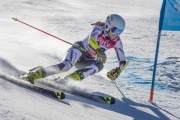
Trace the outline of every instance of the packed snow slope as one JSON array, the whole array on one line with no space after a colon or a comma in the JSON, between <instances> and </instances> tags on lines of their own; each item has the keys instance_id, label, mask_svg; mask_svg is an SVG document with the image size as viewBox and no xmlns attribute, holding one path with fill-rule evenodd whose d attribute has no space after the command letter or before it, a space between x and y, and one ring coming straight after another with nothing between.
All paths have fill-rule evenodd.
<instances>
[{"instance_id":1,"label":"packed snow slope","mask_svg":"<svg viewBox=\"0 0 180 120\"><path fill-rule=\"evenodd\" d=\"M67 0L63 1L59 0L2 0L0 3L0 88L0 120L95 120L158 120L176 120L180 119L180 90L180 36L179 32L162 31L162 35L158 61L157 74L155 85L154 103L148 103L152 75L154 58L156 45L159 16L162 0L105 0L101 1L93 0ZM71 46L58 40L37 31L20 23L14 21L11 17L15 17L21 20L68 41L72 43L81 40L88 35L92 28L90 24L99 21L104 21L107 15L112 13L116 13L121 15L126 21L126 28L121 37L129 65L127 68L116 81L117 88L114 83L109 82L106 76L107 71L113 68L118 64L114 49L107 52L108 59L103 70L99 73L88 78L80 82L69 82L69 84L74 86L80 90L84 90L98 94L107 94L116 97L116 104L111 106L95 102L75 95L67 94L67 99L61 101L57 101L53 99L11 83L7 81L8 77L13 76L37 66L47 66L61 62L67 51ZM69 73L64 73L57 76L63 76ZM75 71L74 67L70 72ZM51 76L50 79L55 76Z\"/></svg>"}]
</instances>

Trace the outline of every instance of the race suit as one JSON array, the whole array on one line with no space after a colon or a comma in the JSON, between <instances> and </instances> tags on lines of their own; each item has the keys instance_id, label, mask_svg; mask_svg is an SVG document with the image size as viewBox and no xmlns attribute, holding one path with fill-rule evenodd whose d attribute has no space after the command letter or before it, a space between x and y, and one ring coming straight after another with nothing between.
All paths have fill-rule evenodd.
<instances>
[{"instance_id":1,"label":"race suit","mask_svg":"<svg viewBox=\"0 0 180 120\"><path fill-rule=\"evenodd\" d=\"M102 70L103 68L103 63L96 60L96 57L92 55L88 54L80 49L78 48L82 48L95 54L96 54L96 47L102 48L106 51L112 48L114 48L116 52L119 63L119 67L123 67L126 61L121 40L119 36L111 40L106 37L105 36L104 31L103 33L104 26L95 25L92 31L84 40L76 42L68 51L65 59L64 59L62 63L54 65L49 66L45 68L46 76L47 76L58 73L67 71L74 66L82 72L85 78L92 74L96 73ZM92 42L94 41L98 43L98 46L93 46Z\"/></svg>"}]
</instances>

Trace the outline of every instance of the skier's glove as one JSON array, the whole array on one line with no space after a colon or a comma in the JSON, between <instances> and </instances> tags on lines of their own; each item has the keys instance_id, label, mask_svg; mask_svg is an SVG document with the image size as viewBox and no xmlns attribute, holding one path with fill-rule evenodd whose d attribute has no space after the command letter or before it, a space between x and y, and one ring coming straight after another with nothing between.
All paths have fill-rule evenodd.
<instances>
[{"instance_id":1,"label":"skier's glove","mask_svg":"<svg viewBox=\"0 0 180 120\"><path fill-rule=\"evenodd\" d=\"M118 66L117 68L115 68L111 70L107 73L107 77L112 81L114 81L116 79L118 79L116 78L120 75L121 71Z\"/></svg>"},{"instance_id":2,"label":"skier's glove","mask_svg":"<svg viewBox=\"0 0 180 120\"><path fill-rule=\"evenodd\" d=\"M106 51L102 48L98 48L100 49L97 49L96 54L98 63L99 62L105 63L107 59L107 57L104 51Z\"/></svg>"}]
</instances>

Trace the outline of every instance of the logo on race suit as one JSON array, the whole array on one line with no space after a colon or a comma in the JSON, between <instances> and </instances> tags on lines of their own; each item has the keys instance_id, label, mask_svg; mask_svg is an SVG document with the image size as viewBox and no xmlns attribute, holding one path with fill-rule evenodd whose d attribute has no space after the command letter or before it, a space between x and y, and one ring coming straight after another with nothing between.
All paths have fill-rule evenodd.
<instances>
[{"instance_id":1,"label":"logo on race suit","mask_svg":"<svg viewBox=\"0 0 180 120\"><path fill-rule=\"evenodd\" d=\"M113 40L111 40L104 38L102 34L99 34L98 37L98 44L104 47L104 48L109 49L115 47L116 43L119 39L120 38L116 38Z\"/></svg>"}]
</instances>

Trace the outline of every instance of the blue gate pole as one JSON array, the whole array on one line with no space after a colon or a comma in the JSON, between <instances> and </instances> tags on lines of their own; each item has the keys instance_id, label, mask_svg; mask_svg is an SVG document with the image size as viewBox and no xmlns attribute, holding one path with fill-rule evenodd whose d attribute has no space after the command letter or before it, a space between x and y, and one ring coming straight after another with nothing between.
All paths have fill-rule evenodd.
<instances>
[{"instance_id":1,"label":"blue gate pole","mask_svg":"<svg viewBox=\"0 0 180 120\"><path fill-rule=\"evenodd\" d=\"M150 92L150 97L149 101L152 102L153 101L154 93L154 86L155 80L156 70L158 55L159 47L160 43L161 31L161 29L158 33L158 37L157 41L156 50L155 56L154 67L152 79L151 91Z\"/></svg>"}]
</instances>

